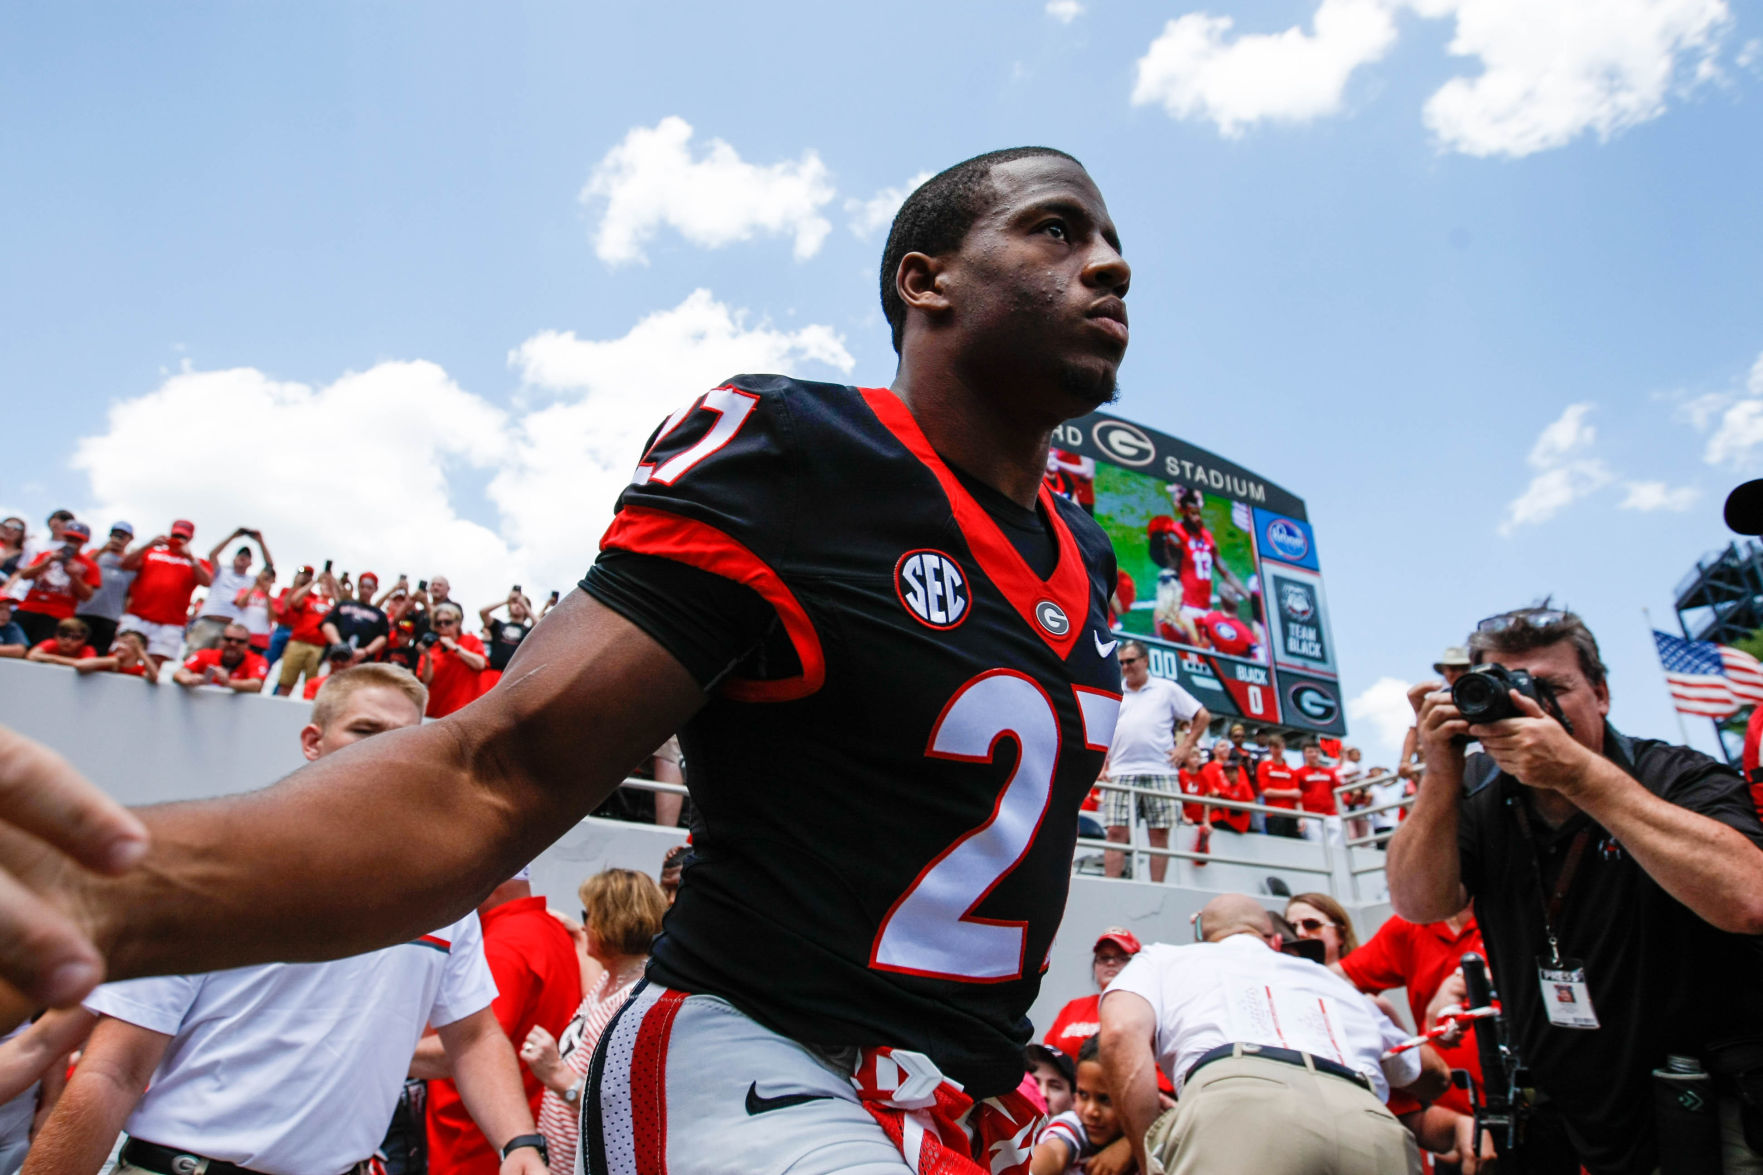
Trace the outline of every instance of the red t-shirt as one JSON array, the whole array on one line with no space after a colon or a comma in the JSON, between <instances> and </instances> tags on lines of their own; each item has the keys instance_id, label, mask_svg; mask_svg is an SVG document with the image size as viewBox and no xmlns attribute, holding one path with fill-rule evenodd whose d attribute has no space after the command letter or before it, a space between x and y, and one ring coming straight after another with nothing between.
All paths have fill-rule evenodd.
<instances>
[{"instance_id":1,"label":"red t-shirt","mask_svg":"<svg viewBox=\"0 0 1763 1175\"><path fill-rule=\"evenodd\" d=\"M1337 814L1338 809L1333 789L1340 785L1337 771L1332 768L1304 766L1296 770L1295 777L1302 792L1301 806L1305 811L1322 814Z\"/></svg>"},{"instance_id":2,"label":"red t-shirt","mask_svg":"<svg viewBox=\"0 0 1763 1175\"><path fill-rule=\"evenodd\" d=\"M1179 768L1178 773L1179 787L1184 794L1194 796L1213 796L1210 782L1205 775L1204 769L1199 772L1192 772L1185 768ZM1198 823L1203 820L1206 809L1199 805L1187 804L1182 806L1184 819L1191 823Z\"/></svg>"},{"instance_id":3,"label":"red t-shirt","mask_svg":"<svg viewBox=\"0 0 1763 1175\"><path fill-rule=\"evenodd\" d=\"M428 717L439 718L458 710L477 698L482 691L481 671L472 669L456 654L437 644L431 647L428 654L433 662L433 677L429 684ZM472 634L463 634L455 639L460 647L483 656L484 647L480 639Z\"/></svg>"},{"instance_id":4,"label":"red t-shirt","mask_svg":"<svg viewBox=\"0 0 1763 1175\"><path fill-rule=\"evenodd\" d=\"M1099 1031L1099 993L1071 1000L1059 1012L1053 1024L1043 1037L1043 1044L1065 1053L1075 1063L1084 1041ZM1158 1068L1157 1074L1159 1089L1173 1096L1174 1091L1166 1075Z\"/></svg>"},{"instance_id":5,"label":"red t-shirt","mask_svg":"<svg viewBox=\"0 0 1763 1175\"><path fill-rule=\"evenodd\" d=\"M1209 794L1217 798L1253 802L1254 791L1241 767L1226 773L1221 764L1215 761L1207 764L1202 768L1201 775ZM1251 813L1243 810L1214 807L1209 810L1209 820L1214 825L1222 824L1239 833L1245 833L1249 830Z\"/></svg>"},{"instance_id":6,"label":"red t-shirt","mask_svg":"<svg viewBox=\"0 0 1763 1175\"><path fill-rule=\"evenodd\" d=\"M128 613L155 624L185 625L192 595L198 585L197 560L187 553L179 553L164 545L148 549L143 557L138 574L130 585L126 609ZM201 560L201 566L208 569L207 560Z\"/></svg>"},{"instance_id":7,"label":"red t-shirt","mask_svg":"<svg viewBox=\"0 0 1763 1175\"><path fill-rule=\"evenodd\" d=\"M102 574L97 564L83 552L70 557L67 565L49 568L30 581L30 593L17 607L21 610L51 616L59 620L73 617L79 600L73 593L72 580L76 575L95 590L102 584ZM60 548L38 554L29 566L45 565Z\"/></svg>"},{"instance_id":8,"label":"red t-shirt","mask_svg":"<svg viewBox=\"0 0 1763 1175\"><path fill-rule=\"evenodd\" d=\"M291 628L290 640L320 646L328 644L321 628L324 618L332 609L332 601L315 587L296 604L290 606L289 599L294 589L284 589L277 598L274 608L275 619Z\"/></svg>"},{"instance_id":9,"label":"red t-shirt","mask_svg":"<svg viewBox=\"0 0 1763 1175\"><path fill-rule=\"evenodd\" d=\"M1263 802L1268 806L1295 810L1298 801L1288 798L1278 798L1265 795L1269 789L1290 790L1294 788L1295 772L1287 765L1271 758L1260 763L1257 773L1259 788L1263 795Z\"/></svg>"},{"instance_id":10,"label":"red t-shirt","mask_svg":"<svg viewBox=\"0 0 1763 1175\"><path fill-rule=\"evenodd\" d=\"M268 664L262 656L252 651L247 651L238 665L234 666L228 673L229 680L263 680L267 678ZM222 667L221 649L206 649L198 652L185 661L183 668L193 673L202 674L211 667Z\"/></svg>"},{"instance_id":11,"label":"red t-shirt","mask_svg":"<svg viewBox=\"0 0 1763 1175\"><path fill-rule=\"evenodd\" d=\"M504 903L481 915L485 955L499 992L491 1008L502 1029L516 1048L538 1024L557 1038L569 1024L582 1000L580 965L573 941L561 923L547 912L544 897L533 896ZM427 1126L431 1175L497 1175L501 1160L470 1117L452 1080L429 1081ZM544 1088L524 1063L520 1068L524 1089L536 1121Z\"/></svg>"},{"instance_id":12,"label":"red t-shirt","mask_svg":"<svg viewBox=\"0 0 1763 1175\"><path fill-rule=\"evenodd\" d=\"M1763 816L1763 780L1759 774L1759 746L1763 739L1763 705L1755 706L1747 724L1742 753L1742 768L1744 777L1750 788L1754 804Z\"/></svg>"},{"instance_id":13,"label":"red t-shirt","mask_svg":"<svg viewBox=\"0 0 1763 1175\"><path fill-rule=\"evenodd\" d=\"M43 651L60 656L67 656L77 659L91 658L96 656L95 650L90 646L84 646L77 652L73 654L68 654L60 652L57 639L51 638L33 647L32 651Z\"/></svg>"},{"instance_id":14,"label":"red t-shirt","mask_svg":"<svg viewBox=\"0 0 1763 1175\"><path fill-rule=\"evenodd\" d=\"M320 677L314 677L309 674L303 684L303 698L308 701L315 699L317 692L328 679L328 674Z\"/></svg>"},{"instance_id":15,"label":"red t-shirt","mask_svg":"<svg viewBox=\"0 0 1763 1175\"><path fill-rule=\"evenodd\" d=\"M1458 968L1462 954L1472 951L1487 956L1481 935L1473 915L1455 935L1445 921L1419 925L1391 914L1373 937L1339 961L1349 980L1362 991L1376 992L1404 985L1416 1027L1423 1025L1425 1010L1445 979ZM1479 1060L1472 1028L1455 1048L1438 1050L1450 1067L1467 1069L1480 1086ZM1469 1113L1468 1099L1464 1092L1453 1087L1439 1102L1461 1113Z\"/></svg>"}]
</instances>

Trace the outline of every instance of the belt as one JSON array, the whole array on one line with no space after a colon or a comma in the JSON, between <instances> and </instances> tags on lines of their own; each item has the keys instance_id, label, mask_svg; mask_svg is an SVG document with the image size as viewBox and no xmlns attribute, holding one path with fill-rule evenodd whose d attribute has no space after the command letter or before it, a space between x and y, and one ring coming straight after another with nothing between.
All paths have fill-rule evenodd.
<instances>
[{"instance_id":1,"label":"belt","mask_svg":"<svg viewBox=\"0 0 1763 1175\"><path fill-rule=\"evenodd\" d=\"M121 1150L119 1158L125 1163L167 1175L258 1175L249 1169L233 1163L163 1146L140 1139L131 1137Z\"/></svg>"},{"instance_id":2,"label":"belt","mask_svg":"<svg viewBox=\"0 0 1763 1175\"><path fill-rule=\"evenodd\" d=\"M1237 1056L1266 1059L1302 1068L1313 1068L1316 1072L1345 1079L1370 1092L1373 1088L1367 1077L1336 1062L1286 1048L1248 1044L1226 1044L1211 1049L1196 1060L1184 1076L1184 1084L1192 1080L1196 1072L1212 1062Z\"/></svg>"},{"instance_id":3,"label":"belt","mask_svg":"<svg viewBox=\"0 0 1763 1175\"><path fill-rule=\"evenodd\" d=\"M119 1157L125 1163L164 1175L261 1175L253 1170L227 1161L215 1159L131 1137L122 1147ZM368 1159L352 1165L342 1175L365 1175L374 1170L373 1159Z\"/></svg>"}]
</instances>

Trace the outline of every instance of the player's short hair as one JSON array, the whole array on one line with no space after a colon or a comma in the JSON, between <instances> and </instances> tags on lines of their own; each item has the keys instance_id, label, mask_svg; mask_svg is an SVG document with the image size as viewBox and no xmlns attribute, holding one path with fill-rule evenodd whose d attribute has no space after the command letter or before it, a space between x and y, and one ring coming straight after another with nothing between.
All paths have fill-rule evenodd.
<instances>
[{"instance_id":1,"label":"player's short hair","mask_svg":"<svg viewBox=\"0 0 1763 1175\"><path fill-rule=\"evenodd\" d=\"M1099 1058L1099 1034L1093 1034L1085 1038L1079 1050L1077 1059L1080 1063L1087 1062L1097 1062Z\"/></svg>"},{"instance_id":2,"label":"player's short hair","mask_svg":"<svg viewBox=\"0 0 1763 1175\"><path fill-rule=\"evenodd\" d=\"M323 731L335 720L350 696L361 689L378 687L392 689L402 694L412 702L420 713L426 710L428 692L425 686L406 669L392 664L371 663L329 674L314 699L311 721Z\"/></svg>"},{"instance_id":3,"label":"player's short hair","mask_svg":"<svg viewBox=\"0 0 1763 1175\"><path fill-rule=\"evenodd\" d=\"M1580 616L1564 608L1552 608L1550 599L1546 598L1536 605L1503 614L1498 618L1509 621L1505 627L1487 630L1479 629L1470 635L1468 647L1472 664L1481 664L1488 653L1521 653L1567 641L1574 650L1582 673L1593 687L1604 685L1609 670L1602 660L1597 641Z\"/></svg>"},{"instance_id":4,"label":"player's short hair","mask_svg":"<svg viewBox=\"0 0 1763 1175\"><path fill-rule=\"evenodd\" d=\"M926 180L909 196L894 217L880 267L880 301L891 330L894 351L901 352L907 310L897 291L896 280L901 260L913 251L935 257L958 250L975 221L995 197L990 180L991 171L996 165L1030 157L1055 156L1083 165L1068 153L1047 147L1019 147L987 152L959 163Z\"/></svg>"},{"instance_id":5,"label":"player's short hair","mask_svg":"<svg viewBox=\"0 0 1763 1175\"><path fill-rule=\"evenodd\" d=\"M583 881L578 889L587 928L602 950L624 955L647 955L653 938L662 930L662 919L667 909L667 901L656 882L645 873L626 869L608 869Z\"/></svg>"},{"instance_id":6,"label":"player's short hair","mask_svg":"<svg viewBox=\"0 0 1763 1175\"><path fill-rule=\"evenodd\" d=\"M1292 896L1287 903L1288 918L1292 904L1303 903L1319 911L1335 924L1340 938L1340 956L1345 957L1360 945L1350 914L1341 903L1330 895L1314 892L1306 892Z\"/></svg>"},{"instance_id":7,"label":"player's short hair","mask_svg":"<svg viewBox=\"0 0 1763 1175\"><path fill-rule=\"evenodd\" d=\"M1314 747L1320 751L1321 747L1320 741L1315 736L1307 736L1300 742L1300 750L1306 750Z\"/></svg>"}]
</instances>

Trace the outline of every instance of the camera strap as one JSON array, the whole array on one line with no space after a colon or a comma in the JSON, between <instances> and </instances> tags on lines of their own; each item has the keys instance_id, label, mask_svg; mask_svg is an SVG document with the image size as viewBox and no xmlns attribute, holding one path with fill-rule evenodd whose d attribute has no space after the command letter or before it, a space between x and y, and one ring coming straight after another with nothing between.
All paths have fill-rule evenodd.
<instances>
[{"instance_id":1,"label":"camera strap","mask_svg":"<svg viewBox=\"0 0 1763 1175\"><path fill-rule=\"evenodd\" d=\"M1589 823L1574 836L1552 891L1546 899L1542 898L1543 891L1541 851L1522 795L1514 795L1510 799L1517 820L1529 847L1534 876L1542 910L1552 963L1559 964L1561 960L1556 929L1565 900L1575 879L1593 830Z\"/></svg>"}]
</instances>

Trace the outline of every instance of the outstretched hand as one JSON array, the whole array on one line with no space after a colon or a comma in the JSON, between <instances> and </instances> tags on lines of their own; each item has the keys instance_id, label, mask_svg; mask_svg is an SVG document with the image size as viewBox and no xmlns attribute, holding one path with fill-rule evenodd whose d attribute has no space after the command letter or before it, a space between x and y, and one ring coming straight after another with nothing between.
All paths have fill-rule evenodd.
<instances>
[{"instance_id":1,"label":"outstretched hand","mask_svg":"<svg viewBox=\"0 0 1763 1175\"><path fill-rule=\"evenodd\" d=\"M80 899L91 873L119 875L139 861L149 847L147 830L136 817L105 795L54 751L0 726L0 978L12 989L0 994L0 1032L40 1005L67 1007L84 997L104 976L104 958L91 936L97 912Z\"/></svg>"}]
</instances>

